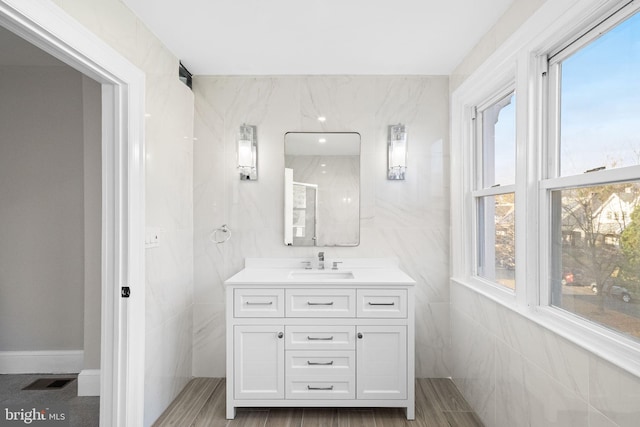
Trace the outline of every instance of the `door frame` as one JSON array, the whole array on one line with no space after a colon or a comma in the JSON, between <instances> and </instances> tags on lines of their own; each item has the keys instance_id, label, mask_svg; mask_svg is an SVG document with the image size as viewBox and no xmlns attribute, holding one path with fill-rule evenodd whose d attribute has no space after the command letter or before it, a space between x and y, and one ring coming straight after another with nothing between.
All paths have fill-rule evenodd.
<instances>
[{"instance_id":1,"label":"door frame","mask_svg":"<svg viewBox=\"0 0 640 427\"><path fill-rule=\"evenodd\" d=\"M145 275L144 238L145 215L144 172L144 101L145 75L96 35L84 27L51 1L31 0L0 0L0 25L11 31L102 85L102 245L100 420L100 426L143 426L144 397L145 317ZM120 296L122 286L130 286L131 296L125 299Z\"/></svg>"}]
</instances>

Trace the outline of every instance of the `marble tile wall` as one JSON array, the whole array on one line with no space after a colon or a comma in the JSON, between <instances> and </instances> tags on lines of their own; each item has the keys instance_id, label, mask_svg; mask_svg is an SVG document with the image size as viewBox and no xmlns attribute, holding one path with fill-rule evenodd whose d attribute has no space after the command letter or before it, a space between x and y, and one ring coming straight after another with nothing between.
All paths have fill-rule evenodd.
<instances>
[{"instance_id":1,"label":"marble tile wall","mask_svg":"<svg viewBox=\"0 0 640 427\"><path fill-rule=\"evenodd\" d=\"M177 77L178 61L130 10L120 0L54 0L58 6L101 38L146 74L146 221L148 227L160 228L160 247L146 250L146 322L145 425L152 424L192 376L193 294L193 127L194 99L192 93Z\"/></svg>"},{"instance_id":2,"label":"marble tile wall","mask_svg":"<svg viewBox=\"0 0 640 427\"><path fill-rule=\"evenodd\" d=\"M506 427L531 426L549 427L553 426L564 427L626 427L637 426L640 418L640 379L624 371L516 313L462 285L451 282L452 374L454 381L465 397L487 426Z\"/></svg>"},{"instance_id":3,"label":"marble tile wall","mask_svg":"<svg viewBox=\"0 0 640 427\"><path fill-rule=\"evenodd\" d=\"M449 212L448 77L427 77L327 76L291 77L195 77L194 82L195 105L194 184L194 246L195 264L193 372L195 376L225 376L224 305L224 280L242 269L245 257L311 257L317 255L318 248L286 247L283 243L283 201L284 133L290 131L355 131L361 133L361 239L358 248L324 248L327 257L398 257L403 269L417 281L416 369L418 377L446 377L450 375L449 356ZM259 180L254 182L240 182L235 166L236 156L235 140L238 127L244 122L258 126ZM407 181L386 180L387 126L399 122L407 124L409 133L409 160ZM225 223L232 229L232 238L222 245L210 240L211 231ZM326 122L319 123L317 116L326 116Z\"/></svg>"}]
</instances>

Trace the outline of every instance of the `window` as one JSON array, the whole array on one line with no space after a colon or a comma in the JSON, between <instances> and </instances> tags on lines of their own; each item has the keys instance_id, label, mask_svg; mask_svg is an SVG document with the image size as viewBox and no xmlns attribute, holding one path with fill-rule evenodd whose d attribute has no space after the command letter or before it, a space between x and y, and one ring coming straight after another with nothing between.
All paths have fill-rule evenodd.
<instances>
[{"instance_id":1,"label":"window","mask_svg":"<svg viewBox=\"0 0 640 427\"><path fill-rule=\"evenodd\" d=\"M451 256L452 281L466 287L628 371L640 376L640 1L611 2L585 1L575 2L546 2L533 17L451 94ZM507 89L504 82L514 82Z\"/></svg>"},{"instance_id":2,"label":"window","mask_svg":"<svg viewBox=\"0 0 640 427\"><path fill-rule=\"evenodd\" d=\"M475 120L477 141L476 150L476 190L474 194L476 209L477 272L478 276L513 290L515 289L515 153L516 146L515 137L515 92L509 90L477 109L477 116Z\"/></svg>"},{"instance_id":3,"label":"window","mask_svg":"<svg viewBox=\"0 0 640 427\"><path fill-rule=\"evenodd\" d=\"M550 213L548 249L542 248L543 254L549 253L550 305L640 340L640 265L640 134L640 13L624 20L615 17L603 23L549 59L549 99L556 100L549 108L550 137L547 177L540 182L547 195L546 205Z\"/></svg>"}]
</instances>

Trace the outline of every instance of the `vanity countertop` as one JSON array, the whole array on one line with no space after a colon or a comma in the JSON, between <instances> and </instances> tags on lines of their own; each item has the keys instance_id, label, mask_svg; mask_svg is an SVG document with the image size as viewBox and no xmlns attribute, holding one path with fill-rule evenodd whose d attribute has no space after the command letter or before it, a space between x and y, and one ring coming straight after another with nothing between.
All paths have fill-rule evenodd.
<instances>
[{"instance_id":1,"label":"vanity countertop","mask_svg":"<svg viewBox=\"0 0 640 427\"><path fill-rule=\"evenodd\" d=\"M248 258L245 262L245 268L225 281L225 285L360 285L415 285L415 281L398 267L397 259L325 259L325 269L317 269L317 261L305 258L269 259ZM313 269L300 268L304 263L310 261ZM337 270L332 269L333 262L340 262Z\"/></svg>"}]
</instances>

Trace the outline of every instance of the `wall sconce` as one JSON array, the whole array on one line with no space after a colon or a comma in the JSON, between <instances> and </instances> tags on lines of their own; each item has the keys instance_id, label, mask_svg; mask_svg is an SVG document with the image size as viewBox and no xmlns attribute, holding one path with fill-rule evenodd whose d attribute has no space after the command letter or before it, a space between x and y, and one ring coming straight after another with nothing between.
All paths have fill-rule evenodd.
<instances>
[{"instance_id":1,"label":"wall sconce","mask_svg":"<svg viewBox=\"0 0 640 427\"><path fill-rule=\"evenodd\" d=\"M407 137L406 126L401 124L396 125L390 125L388 128L388 180L404 180L405 176L407 160Z\"/></svg>"},{"instance_id":2,"label":"wall sconce","mask_svg":"<svg viewBox=\"0 0 640 427\"><path fill-rule=\"evenodd\" d=\"M257 126L242 124L238 135L237 146L238 168L241 180L257 180Z\"/></svg>"}]
</instances>

